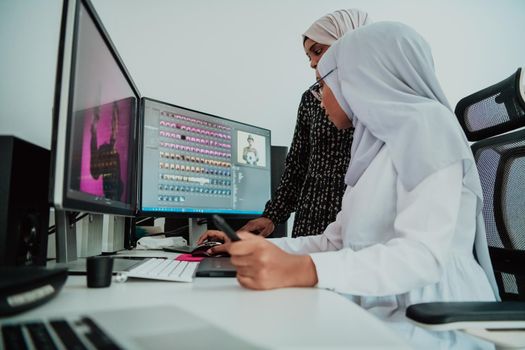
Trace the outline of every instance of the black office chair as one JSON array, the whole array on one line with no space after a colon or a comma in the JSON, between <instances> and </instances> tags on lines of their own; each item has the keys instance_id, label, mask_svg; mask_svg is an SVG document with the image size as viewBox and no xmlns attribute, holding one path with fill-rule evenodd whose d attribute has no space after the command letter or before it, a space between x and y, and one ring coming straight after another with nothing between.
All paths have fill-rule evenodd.
<instances>
[{"instance_id":1,"label":"black office chair","mask_svg":"<svg viewBox=\"0 0 525 350\"><path fill-rule=\"evenodd\" d=\"M455 113L469 141L477 141L471 146L480 176L484 198L483 212L489 249L496 280L502 302L442 302L417 304L409 307L406 312L406 316L418 325L431 330L444 331L459 329L493 342L499 348L525 348L525 129L515 130L525 126L525 71L518 69L514 74L499 83L468 96L459 101Z\"/></svg>"}]
</instances>

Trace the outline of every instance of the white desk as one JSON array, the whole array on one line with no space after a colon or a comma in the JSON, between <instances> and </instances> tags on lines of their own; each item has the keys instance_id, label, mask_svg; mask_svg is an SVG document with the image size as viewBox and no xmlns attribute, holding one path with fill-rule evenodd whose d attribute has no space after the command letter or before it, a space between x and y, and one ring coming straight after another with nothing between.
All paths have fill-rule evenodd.
<instances>
[{"instance_id":1,"label":"white desk","mask_svg":"<svg viewBox=\"0 0 525 350\"><path fill-rule=\"evenodd\" d=\"M409 349L407 343L383 323L358 306L336 293L313 288L295 288L266 291L253 291L242 288L234 278L196 278L193 283L182 283L138 280L131 279L124 283L113 283L109 288L97 289L87 289L85 276L69 276L67 283L61 292L55 299L40 307L24 314L8 319L8 321L46 317L59 316L65 313L79 313L86 314L103 310L144 306L167 305L171 304L197 315L216 326L226 330L249 342L268 349L314 348L393 349ZM221 349L219 342L216 348Z\"/></svg>"}]
</instances>

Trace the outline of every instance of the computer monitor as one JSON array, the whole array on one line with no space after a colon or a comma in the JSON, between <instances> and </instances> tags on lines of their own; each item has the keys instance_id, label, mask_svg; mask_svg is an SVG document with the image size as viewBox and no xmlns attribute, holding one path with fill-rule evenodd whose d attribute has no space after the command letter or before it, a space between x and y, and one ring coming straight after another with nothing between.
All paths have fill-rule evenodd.
<instances>
[{"instance_id":1,"label":"computer monitor","mask_svg":"<svg viewBox=\"0 0 525 350\"><path fill-rule=\"evenodd\" d=\"M265 205L271 195L271 132L267 129L239 122L148 98L142 98L141 103L142 128L141 143L141 187L140 212L142 216L197 217L219 214L229 217L254 217L262 214Z\"/></svg>"},{"instance_id":2,"label":"computer monitor","mask_svg":"<svg viewBox=\"0 0 525 350\"><path fill-rule=\"evenodd\" d=\"M84 212L116 215L120 217L134 215L137 201L136 174L139 93L111 40L90 2L86 0L64 0L57 66L53 119L51 178L50 200L57 212ZM58 245L69 245L69 249L76 259L75 247L63 240L74 239L74 235L64 236L58 229L71 226L72 218L68 223L57 222L57 255L62 252Z\"/></svg>"}]
</instances>

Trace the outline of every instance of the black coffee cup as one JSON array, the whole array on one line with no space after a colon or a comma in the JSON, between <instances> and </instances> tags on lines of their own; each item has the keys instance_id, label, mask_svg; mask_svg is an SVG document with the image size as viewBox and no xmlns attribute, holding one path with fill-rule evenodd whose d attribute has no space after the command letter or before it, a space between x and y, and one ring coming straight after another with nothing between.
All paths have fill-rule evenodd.
<instances>
[{"instance_id":1,"label":"black coffee cup","mask_svg":"<svg viewBox=\"0 0 525 350\"><path fill-rule=\"evenodd\" d=\"M113 262L113 258L108 256L96 256L87 258L86 262L87 272L87 284L88 288L98 288L109 287L111 283L112 276Z\"/></svg>"}]
</instances>

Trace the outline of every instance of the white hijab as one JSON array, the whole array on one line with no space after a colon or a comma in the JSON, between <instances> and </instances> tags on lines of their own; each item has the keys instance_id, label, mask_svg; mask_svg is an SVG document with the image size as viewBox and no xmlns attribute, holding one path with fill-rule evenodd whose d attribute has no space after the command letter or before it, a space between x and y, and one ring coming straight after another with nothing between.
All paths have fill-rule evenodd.
<instances>
[{"instance_id":1,"label":"white hijab","mask_svg":"<svg viewBox=\"0 0 525 350\"><path fill-rule=\"evenodd\" d=\"M430 47L418 33L404 24L393 22L379 22L351 31L331 46L319 62L318 70L321 77L333 68L337 69L324 80L343 109L351 119L355 129L350 162L345 178L347 184L353 187L382 147L388 148L400 180L406 190L410 191L430 175L458 161L463 161L464 176L463 184L478 196L477 214L476 251L478 260L488 276L496 295L498 295L487 247L484 224L481 214L483 197L479 177L468 142L456 119L442 90L434 71L434 65Z\"/></svg>"},{"instance_id":2,"label":"white hijab","mask_svg":"<svg viewBox=\"0 0 525 350\"><path fill-rule=\"evenodd\" d=\"M358 9L343 9L335 11L320 18L316 21L307 29L303 35L303 41L305 36L318 43L326 45L331 45L338 39L344 35L347 31L352 30L367 24L371 23L371 19L367 13Z\"/></svg>"}]
</instances>

